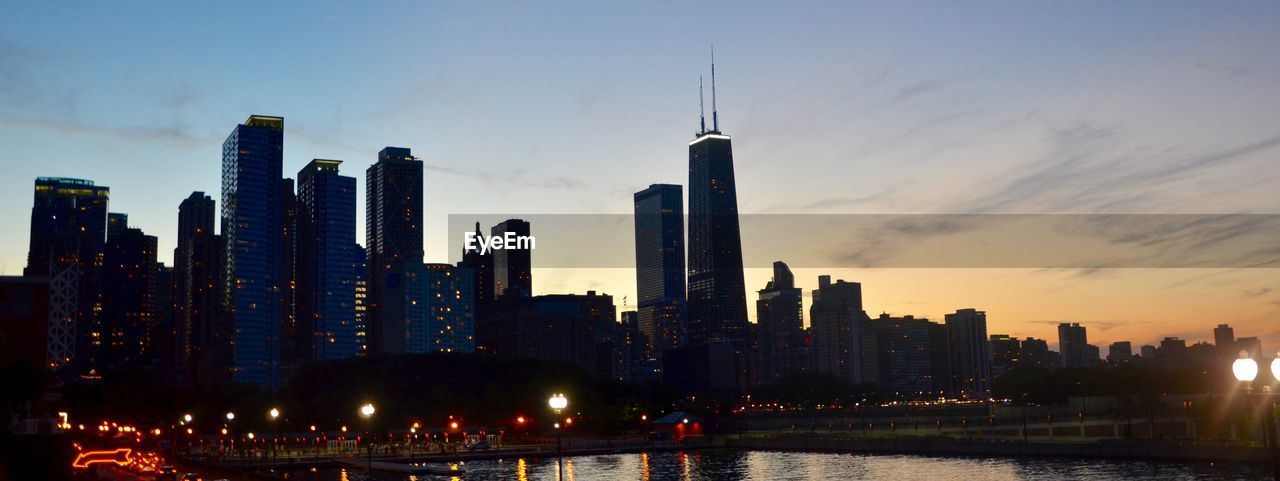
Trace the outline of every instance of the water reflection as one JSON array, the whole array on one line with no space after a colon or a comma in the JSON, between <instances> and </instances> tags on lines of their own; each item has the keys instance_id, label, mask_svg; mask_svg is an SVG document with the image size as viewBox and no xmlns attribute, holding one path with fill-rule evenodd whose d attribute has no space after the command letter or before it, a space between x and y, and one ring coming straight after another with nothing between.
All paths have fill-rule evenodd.
<instances>
[{"instance_id":1,"label":"water reflection","mask_svg":"<svg viewBox=\"0 0 1280 481\"><path fill-rule=\"evenodd\" d=\"M1260 465L1155 462L1130 460L1102 460L983 458L766 452L720 450L700 452L670 452L568 457L563 461L564 480L576 480L578 475L589 481L677 481L742 480L747 481L853 479L878 480L913 479L923 481L973 480L990 481L1054 479L1104 480L1119 479L1162 481L1181 479L1220 481L1242 479L1270 479L1269 471ZM556 459L520 459L514 462L495 460L466 462L464 480L491 480L549 481L560 479ZM332 468L313 473L299 472L293 479L305 481L347 481L351 478L362 478L363 472ZM391 473L374 473L374 481L413 481L413 477ZM420 481L433 479L425 475Z\"/></svg>"}]
</instances>

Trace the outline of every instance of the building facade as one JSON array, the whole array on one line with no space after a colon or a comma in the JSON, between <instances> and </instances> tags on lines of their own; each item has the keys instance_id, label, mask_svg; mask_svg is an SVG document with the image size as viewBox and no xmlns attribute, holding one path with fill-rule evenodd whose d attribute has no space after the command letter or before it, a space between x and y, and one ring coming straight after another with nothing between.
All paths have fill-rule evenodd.
<instances>
[{"instance_id":1,"label":"building facade","mask_svg":"<svg viewBox=\"0 0 1280 481\"><path fill-rule=\"evenodd\" d=\"M634 219L637 293L637 328L641 336L640 344L644 357L660 361L662 351L683 346L685 339L685 307L686 299L684 213L682 186L667 184L654 184L634 194Z\"/></svg>"},{"instance_id":2,"label":"building facade","mask_svg":"<svg viewBox=\"0 0 1280 481\"><path fill-rule=\"evenodd\" d=\"M236 126L223 144L222 183L222 229L225 242L223 315L229 336L230 356L229 375L234 382L256 384L270 391L280 387L281 334L282 255L283 209L280 192L283 166L283 118L253 115L243 124Z\"/></svg>"},{"instance_id":3,"label":"building facade","mask_svg":"<svg viewBox=\"0 0 1280 481\"><path fill-rule=\"evenodd\" d=\"M475 328L476 324L474 290L474 271L469 268L445 264L430 263L424 266L422 285L424 289L421 297L426 306L422 309L426 334L426 342L422 348L423 352L458 352L467 353L475 351Z\"/></svg>"},{"instance_id":4,"label":"building facade","mask_svg":"<svg viewBox=\"0 0 1280 481\"><path fill-rule=\"evenodd\" d=\"M991 352L988 338L985 312L972 309L962 309L944 316L948 339L948 352L951 382L950 393L961 398L979 399L989 396L991 391Z\"/></svg>"},{"instance_id":5,"label":"building facade","mask_svg":"<svg viewBox=\"0 0 1280 481\"><path fill-rule=\"evenodd\" d=\"M875 333L871 331L870 320L862 306L861 284L842 280L832 283L829 275L819 276L819 287L812 292L813 303L810 311L816 372L836 375L855 384L871 385L879 383L879 363Z\"/></svg>"},{"instance_id":6,"label":"building facade","mask_svg":"<svg viewBox=\"0 0 1280 481\"><path fill-rule=\"evenodd\" d=\"M366 170L366 245L368 276L366 315L367 349L370 354L390 354L406 352L407 331L414 322L413 307L418 300L414 299L409 277L421 270L423 251L423 162L412 156L409 148L387 147L379 152L377 162Z\"/></svg>"},{"instance_id":7,"label":"building facade","mask_svg":"<svg viewBox=\"0 0 1280 481\"><path fill-rule=\"evenodd\" d=\"M359 351L355 320L356 278L351 273L356 262L355 243L356 217L356 178L339 174L339 160L314 159L298 173L296 262L295 266L297 310L298 357L305 360L327 360L353 358Z\"/></svg>"}]
</instances>

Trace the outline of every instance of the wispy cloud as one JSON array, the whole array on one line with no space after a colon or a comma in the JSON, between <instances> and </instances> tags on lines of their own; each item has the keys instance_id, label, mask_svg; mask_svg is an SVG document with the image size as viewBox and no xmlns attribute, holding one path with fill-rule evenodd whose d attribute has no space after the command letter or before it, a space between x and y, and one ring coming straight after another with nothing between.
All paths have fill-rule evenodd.
<instances>
[{"instance_id":1,"label":"wispy cloud","mask_svg":"<svg viewBox=\"0 0 1280 481\"><path fill-rule=\"evenodd\" d=\"M961 210L969 212L1043 211L1048 212L1129 211L1158 208L1149 201L1153 195L1177 181L1182 181L1223 165L1245 161L1264 162L1256 154L1280 147L1280 133L1221 148L1184 154L1179 146L1136 147L1128 143L1121 127L1082 122L1069 128L1052 130L1049 139L1050 151L1045 157L1013 168L991 184L1000 186L989 192L961 202Z\"/></svg>"}]
</instances>

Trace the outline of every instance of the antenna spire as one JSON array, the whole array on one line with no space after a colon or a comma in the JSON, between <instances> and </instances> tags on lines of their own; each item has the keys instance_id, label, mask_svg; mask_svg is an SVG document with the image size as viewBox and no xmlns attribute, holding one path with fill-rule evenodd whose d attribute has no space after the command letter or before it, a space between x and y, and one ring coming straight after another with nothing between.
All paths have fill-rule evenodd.
<instances>
[{"instance_id":1,"label":"antenna spire","mask_svg":"<svg viewBox=\"0 0 1280 481\"><path fill-rule=\"evenodd\" d=\"M718 115L716 105L716 90L715 73L714 50L714 44L711 44L711 72L712 94L713 120L713 130L719 132L718 123Z\"/></svg>"},{"instance_id":2,"label":"antenna spire","mask_svg":"<svg viewBox=\"0 0 1280 481\"><path fill-rule=\"evenodd\" d=\"M699 81L699 97L700 119L700 126L699 135L706 132L705 121L705 113L703 95L703 78L700 74Z\"/></svg>"}]
</instances>

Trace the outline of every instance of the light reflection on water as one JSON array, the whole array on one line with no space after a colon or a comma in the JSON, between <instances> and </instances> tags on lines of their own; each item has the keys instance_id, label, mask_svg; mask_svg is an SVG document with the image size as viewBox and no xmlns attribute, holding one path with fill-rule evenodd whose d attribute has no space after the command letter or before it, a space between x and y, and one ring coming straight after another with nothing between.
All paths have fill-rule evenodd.
<instances>
[{"instance_id":1,"label":"light reflection on water","mask_svg":"<svg viewBox=\"0 0 1280 481\"><path fill-rule=\"evenodd\" d=\"M1104 480L1231 480L1270 479L1270 473L1261 465L1156 462L1135 460L1089 460L1046 458L980 458L802 453L751 451L698 451L565 457L563 479L570 481L618 480L675 481L739 480L748 481L854 479L876 480L911 479L922 481L972 480L991 481L1056 479ZM456 480L556 480L558 472L556 458L473 461L462 466L467 472ZM315 481L344 481L348 472L338 469L322 470L316 473L294 473L290 480ZM445 477L375 473L374 481L428 481ZM364 473L353 473L354 479Z\"/></svg>"}]
</instances>

